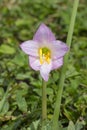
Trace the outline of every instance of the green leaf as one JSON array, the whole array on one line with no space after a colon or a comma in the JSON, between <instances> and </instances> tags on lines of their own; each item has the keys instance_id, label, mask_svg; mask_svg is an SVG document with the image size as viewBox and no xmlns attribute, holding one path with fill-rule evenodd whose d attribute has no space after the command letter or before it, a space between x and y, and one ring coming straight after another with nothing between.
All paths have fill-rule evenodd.
<instances>
[{"instance_id":1,"label":"green leaf","mask_svg":"<svg viewBox=\"0 0 87 130\"><path fill-rule=\"evenodd\" d=\"M0 88L0 99L3 97L4 93L4 89L2 88Z\"/></svg>"},{"instance_id":2,"label":"green leaf","mask_svg":"<svg viewBox=\"0 0 87 130\"><path fill-rule=\"evenodd\" d=\"M3 108L0 114L1 115L3 115L7 113L9 109L9 103L10 102L6 101L3 106Z\"/></svg>"},{"instance_id":3,"label":"green leaf","mask_svg":"<svg viewBox=\"0 0 87 130\"><path fill-rule=\"evenodd\" d=\"M16 76L16 79L21 80L28 79L30 75L30 73L24 73L26 74L22 73L18 73Z\"/></svg>"},{"instance_id":4,"label":"green leaf","mask_svg":"<svg viewBox=\"0 0 87 130\"><path fill-rule=\"evenodd\" d=\"M27 56L21 51L19 51L19 53L15 55L15 56L12 60L12 62L16 64L16 65L23 66L27 64L28 66L27 61Z\"/></svg>"},{"instance_id":5,"label":"green leaf","mask_svg":"<svg viewBox=\"0 0 87 130\"><path fill-rule=\"evenodd\" d=\"M71 121L70 120L69 125L67 130L75 130L75 126L73 122Z\"/></svg>"},{"instance_id":6,"label":"green leaf","mask_svg":"<svg viewBox=\"0 0 87 130\"><path fill-rule=\"evenodd\" d=\"M52 95L53 93L53 89L51 88L47 88L47 90L46 90L48 95Z\"/></svg>"},{"instance_id":7,"label":"green leaf","mask_svg":"<svg viewBox=\"0 0 87 130\"><path fill-rule=\"evenodd\" d=\"M75 125L75 130L81 130L85 124L84 120L80 121L77 121Z\"/></svg>"},{"instance_id":8,"label":"green leaf","mask_svg":"<svg viewBox=\"0 0 87 130\"><path fill-rule=\"evenodd\" d=\"M4 44L0 46L0 53L5 54L14 54L15 53L15 49L12 47L8 45L7 45Z\"/></svg>"},{"instance_id":9,"label":"green leaf","mask_svg":"<svg viewBox=\"0 0 87 130\"><path fill-rule=\"evenodd\" d=\"M9 126L11 127L8 126L0 129L3 130L12 130L13 126Z\"/></svg>"},{"instance_id":10,"label":"green leaf","mask_svg":"<svg viewBox=\"0 0 87 130\"><path fill-rule=\"evenodd\" d=\"M17 106L18 104L19 109L23 112L27 112L27 104L25 98L23 97L22 96L20 92L18 92L16 96Z\"/></svg>"},{"instance_id":11,"label":"green leaf","mask_svg":"<svg viewBox=\"0 0 87 130\"><path fill-rule=\"evenodd\" d=\"M30 128L27 129L29 130L37 130L39 124L39 120L34 122L33 122L30 127Z\"/></svg>"}]
</instances>

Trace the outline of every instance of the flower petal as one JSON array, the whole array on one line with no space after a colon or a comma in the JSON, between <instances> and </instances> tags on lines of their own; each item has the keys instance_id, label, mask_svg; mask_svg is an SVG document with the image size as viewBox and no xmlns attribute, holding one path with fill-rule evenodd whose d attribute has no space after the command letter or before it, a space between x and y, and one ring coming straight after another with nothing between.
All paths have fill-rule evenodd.
<instances>
[{"instance_id":1,"label":"flower petal","mask_svg":"<svg viewBox=\"0 0 87 130\"><path fill-rule=\"evenodd\" d=\"M39 59L38 59L35 57L29 56L29 63L31 68L37 71L38 70L40 70L41 65Z\"/></svg>"},{"instance_id":2,"label":"flower petal","mask_svg":"<svg viewBox=\"0 0 87 130\"><path fill-rule=\"evenodd\" d=\"M57 40L52 42L53 46L52 53L52 58L55 59L63 57L65 54L69 49L67 45L61 41Z\"/></svg>"},{"instance_id":3,"label":"flower petal","mask_svg":"<svg viewBox=\"0 0 87 130\"><path fill-rule=\"evenodd\" d=\"M20 46L23 51L27 54L32 56L36 56L37 58L38 54L38 50L39 46L38 43L32 40L27 41L23 42Z\"/></svg>"},{"instance_id":4,"label":"flower petal","mask_svg":"<svg viewBox=\"0 0 87 130\"><path fill-rule=\"evenodd\" d=\"M54 35L50 29L44 24L41 24L33 38L33 40L38 41L40 43L45 43L43 42L50 43L52 41L56 40Z\"/></svg>"},{"instance_id":5,"label":"flower petal","mask_svg":"<svg viewBox=\"0 0 87 130\"><path fill-rule=\"evenodd\" d=\"M63 65L63 57L52 61L52 70L59 68Z\"/></svg>"},{"instance_id":6,"label":"flower petal","mask_svg":"<svg viewBox=\"0 0 87 130\"><path fill-rule=\"evenodd\" d=\"M49 78L49 74L52 69L52 62L49 63L51 64L49 64L45 62L45 63L41 65L40 72L40 73L42 77L45 81L48 81Z\"/></svg>"}]
</instances>

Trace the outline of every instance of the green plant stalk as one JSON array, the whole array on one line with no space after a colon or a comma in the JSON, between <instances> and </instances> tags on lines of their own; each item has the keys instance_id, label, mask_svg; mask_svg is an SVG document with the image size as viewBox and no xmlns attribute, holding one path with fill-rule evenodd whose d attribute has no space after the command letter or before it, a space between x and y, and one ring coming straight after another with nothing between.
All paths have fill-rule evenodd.
<instances>
[{"instance_id":1,"label":"green plant stalk","mask_svg":"<svg viewBox=\"0 0 87 130\"><path fill-rule=\"evenodd\" d=\"M53 119L52 130L59 130L58 122L60 110L61 100L62 94L64 83L66 70L67 68L68 60L69 52L65 55L64 59L64 63L61 71L60 77L59 86L57 94L57 99L56 100L54 112ZM72 38L74 27L76 17L78 5L79 4L79 0L74 0L73 9L71 19L68 33L66 42L70 49Z\"/></svg>"},{"instance_id":2,"label":"green plant stalk","mask_svg":"<svg viewBox=\"0 0 87 130\"><path fill-rule=\"evenodd\" d=\"M47 117L47 102L46 89L46 83L43 79L42 88L42 127L43 127L46 121Z\"/></svg>"}]
</instances>

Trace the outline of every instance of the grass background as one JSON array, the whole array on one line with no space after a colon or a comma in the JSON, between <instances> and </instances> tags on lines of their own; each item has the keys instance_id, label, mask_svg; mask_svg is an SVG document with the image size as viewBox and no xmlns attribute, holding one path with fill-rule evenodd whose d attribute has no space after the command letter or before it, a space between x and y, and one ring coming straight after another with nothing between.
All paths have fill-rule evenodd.
<instances>
[{"instance_id":1,"label":"grass background","mask_svg":"<svg viewBox=\"0 0 87 130\"><path fill-rule=\"evenodd\" d=\"M5 93L9 86L9 93L5 103L1 112L0 113L0 130L29 130L32 125L32 121L34 123L40 119L41 115L41 89L42 81L39 72L34 71L29 67L28 58L21 50L19 46L23 41L27 40L32 39L34 34L41 23L45 23L46 25L50 27L55 34L56 38L65 42L66 40L68 30L72 11L73 0L27 0L21 1L23 0L0 0L0 100L2 100ZM69 121L73 121L76 129L78 126L78 130L87 130L87 0L80 0L74 31L70 53L67 69L66 76L62 98L60 117L60 123L62 127L65 130L69 123ZM51 120L53 114L55 99L56 101L56 96L58 85L60 70L56 70L51 72L49 82L48 80L47 92L48 114L48 120ZM68 130L70 130L69 128L68 126Z\"/></svg>"}]
</instances>

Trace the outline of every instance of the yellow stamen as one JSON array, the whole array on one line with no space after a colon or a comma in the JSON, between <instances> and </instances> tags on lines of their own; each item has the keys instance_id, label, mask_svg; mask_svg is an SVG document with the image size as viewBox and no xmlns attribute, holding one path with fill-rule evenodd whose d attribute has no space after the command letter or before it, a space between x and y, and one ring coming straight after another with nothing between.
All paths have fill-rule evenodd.
<instances>
[{"instance_id":1,"label":"yellow stamen","mask_svg":"<svg viewBox=\"0 0 87 130\"><path fill-rule=\"evenodd\" d=\"M50 61L50 53L48 52L45 58L46 61L49 65Z\"/></svg>"},{"instance_id":2,"label":"yellow stamen","mask_svg":"<svg viewBox=\"0 0 87 130\"><path fill-rule=\"evenodd\" d=\"M45 62L47 62L49 65L51 58L50 50L48 48L44 47L45 48L40 48L39 50L40 62L42 64Z\"/></svg>"},{"instance_id":3,"label":"yellow stamen","mask_svg":"<svg viewBox=\"0 0 87 130\"><path fill-rule=\"evenodd\" d=\"M42 48L41 47L39 51L40 59L40 63L43 64L42 52Z\"/></svg>"}]
</instances>

